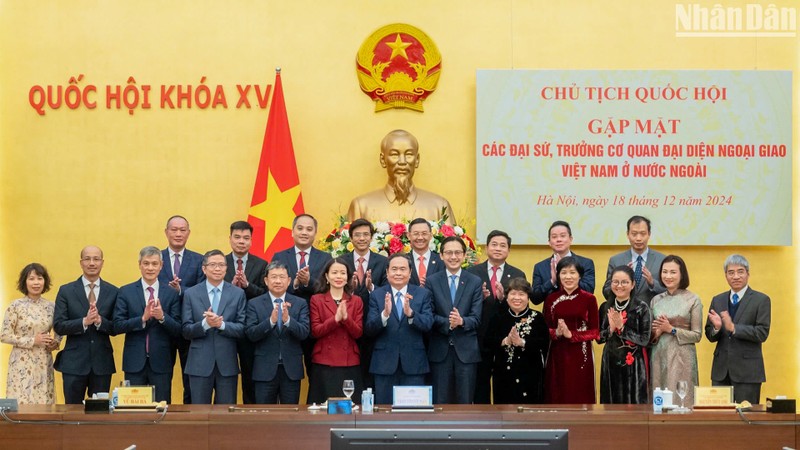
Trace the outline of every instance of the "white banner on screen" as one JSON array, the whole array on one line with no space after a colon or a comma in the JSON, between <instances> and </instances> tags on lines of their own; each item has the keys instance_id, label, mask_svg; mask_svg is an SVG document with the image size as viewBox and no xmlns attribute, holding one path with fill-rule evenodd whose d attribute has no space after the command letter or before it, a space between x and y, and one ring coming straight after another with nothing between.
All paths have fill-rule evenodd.
<instances>
[{"instance_id":1,"label":"white banner on screen","mask_svg":"<svg viewBox=\"0 0 800 450\"><path fill-rule=\"evenodd\" d=\"M492 229L504 229L519 244L546 244L548 226L557 219L570 222L576 245L626 244L624 224L631 215L645 215L653 221L652 243L664 245L792 245L792 86L791 71L619 71L523 70L478 70L477 75L477 235L483 237Z\"/></svg>"}]
</instances>

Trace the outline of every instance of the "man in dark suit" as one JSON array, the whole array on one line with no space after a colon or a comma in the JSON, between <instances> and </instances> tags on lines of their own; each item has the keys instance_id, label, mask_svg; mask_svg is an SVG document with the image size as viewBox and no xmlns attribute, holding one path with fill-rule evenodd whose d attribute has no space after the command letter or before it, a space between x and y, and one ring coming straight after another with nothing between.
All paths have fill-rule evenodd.
<instances>
[{"instance_id":1,"label":"man in dark suit","mask_svg":"<svg viewBox=\"0 0 800 450\"><path fill-rule=\"evenodd\" d=\"M477 364L481 359L478 341L478 330L482 314L483 298L480 278L461 269L466 253L466 245L460 237L452 236L442 240L441 249L446 270L429 276L426 282L426 288L431 292L434 316L434 323L430 336L428 355L431 365L431 376L433 387L434 402L438 404L469 404L473 402L476 382Z\"/></svg>"},{"instance_id":2,"label":"man in dark suit","mask_svg":"<svg viewBox=\"0 0 800 450\"><path fill-rule=\"evenodd\" d=\"M64 395L66 404L80 404L85 398L99 392L109 392L112 373L116 372L112 346L109 336L113 335L113 315L118 291L117 287L99 278L104 263L102 250L95 246L87 246L81 251L80 260L83 275L75 281L61 286L56 297L53 322L54 331L59 335L67 337L64 349L58 353L53 367L62 373Z\"/></svg>"},{"instance_id":3,"label":"man in dark suit","mask_svg":"<svg viewBox=\"0 0 800 450\"><path fill-rule=\"evenodd\" d=\"M432 229L430 222L423 218L416 218L409 223L407 234L410 244L412 250L408 256L411 263L411 272L410 283L419 286L425 286L426 278L433 274L444 270L444 265L438 253L430 249L430 245L433 238Z\"/></svg>"},{"instance_id":4,"label":"man in dark suit","mask_svg":"<svg viewBox=\"0 0 800 450\"><path fill-rule=\"evenodd\" d=\"M365 327L369 312L369 295L373 290L386 284L387 280L386 270L387 258L370 250L370 244L375 231L372 223L360 217L352 222L349 229L350 237L354 250L341 256L345 261L354 275L353 283L353 294L361 298L363 305L363 322L361 326ZM374 381L369 371L374 342L372 337L363 334L359 340L360 360L364 386L374 388Z\"/></svg>"},{"instance_id":5,"label":"man in dark suit","mask_svg":"<svg viewBox=\"0 0 800 450\"><path fill-rule=\"evenodd\" d=\"M325 265L331 258L330 254L319 250L313 247L317 231L317 220L309 214L302 214L295 217L293 221L292 235L295 245L274 255L272 260L282 262L288 269L288 274L291 279L288 290L289 294L303 298L308 306L315 289L315 283L319 278ZM315 341L310 334L303 344L303 348L305 367L310 379L312 375L310 369L312 364L311 360Z\"/></svg>"},{"instance_id":6,"label":"man in dark suit","mask_svg":"<svg viewBox=\"0 0 800 450\"><path fill-rule=\"evenodd\" d=\"M236 341L244 336L244 330L246 299L242 289L224 281L226 265L224 252L212 249L203 256L203 271L206 277L206 281L186 290L182 307L182 331L185 338L191 341L185 373L190 377L192 404L210 404L214 391L214 404L236 404L239 369L236 351Z\"/></svg>"},{"instance_id":7,"label":"man in dark suit","mask_svg":"<svg viewBox=\"0 0 800 450\"><path fill-rule=\"evenodd\" d=\"M494 350L484 343L489 322L504 302L505 292L511 279L516 278L527 279L523 271L506 263L511 245L511 239L505 231L493 230L488 234L486 242L487 261L471 267L466 270L479 277L482 282L483 304L480 325L478 329L478 337L481 354L481 360L478 364L474 404L489 404L491 400L491 387L490 383Z\"/></svg>"},{"instance_id":8,"label":"man in dark suit","mask_svg":"<svg viewBox=\"0 0 800 450\"><path fill-rule=\"evenodd\" d=\"M548 295L558 290L556 268L559 260L567 256L573 256L584 271L579 283L579 288L593 294L595 287L595 268L592 260L572 253L570 249L573 239L570 224L561 220L553 222L548 231L548 242L553 252L552 256L536 264L533 271L533 283L531 299L535 305L542 304Z\"/></svg>"},{"instance_id":9,"label":"man in dark suit","mask_svg":"<svg viewBox=\"0 0 800 450\"><path fill-rule=\"evenodd\" d=\"M607 275L603 288L603 294L606 299L610 299L612 295L611 284L612 271L619 266L626 265L634 270L634 276L635 287L632 293L633 296L649 305L652 298L656 295L666 290L660 281L660 274L661 264L666 256L661 253L648 247L651 230L651 221L645 217L636 215L631 217L627 223L627 237L631 245L630 249L611 257L608 264Z\"/></svg>"},{"instance_id":10,"label":"man in dark suit","mask_svg":"<svg viewBox=\"0 0 800 450\"><path fill-rule=\"evenodd\" d=\"M153 385L155 389L155 400L171 403L171 378L173 367L171 348L173 339L181 334L181 313L177 290L158 282L158 276L163 264L161 251L156 247L150 246L142 249L139 255L139 268L142 276L139 280L120 288L114 312L114 326L115 334L125 334L125 341L123 353L123 369L126 378L135 386Z\"/></svg>"},{"instance_id":11,"label":"man in dark suit","mask_svg":"<svg viewBox=\"0 0 800 450\"><path fill-rule=\"evenodd\" d=\"M768 338L771 320L771 302L768 296L749 287L749 263L742 255L733 254L726 259L724 267L727 282L731 289L716 296L712 300L705 329L706 337L712 342L716 342L711 372L712 386L733 386L735 401L739 403L746 400L753 404L759 404L761 385L766 379L762 350L762 344Z\"/></svg>"},{"instance_id":12,"label":"man in dark suit","mask_svg":"<svg viewBox=\"0 0 800 450\"><path fill-rule=\"evenodd\" d=\"M162 260L163 264L158 279L161 284L168 285L177 291L181 304L187 289L203 282L205 278L202 268L203 256L185 248L190 234L189 221L182 216L176 215L169 218L165 228L165 234L168 240L168 247L162 251ZM183 376L183 404L191 404L191 393L189 379L185 372L189 348L188 341L180 335L173 340L172 359L174 367L176 349L179 357Z\"/></svg>"},{"instance_id":13,"label":"man in dark suit","mask_svg":"<svg viewBox=\"0 0 800 450\"><path fill-rule=\"evenodd\" d=\"M232 251L226 257L227 268L225 277L226 281L244 290L247 301L266 293L265 281L267 262L263 259L249 253L251 247L253 226L245 221L237 221L231 224L229 238ZM241 374L243 403L248 404L255 403L254 385L252 379L252 372L254 353L254 347L251 341L245 337L238 341L237 348L241 370Z\"/></svg>"},{"instance_id":14,"label":"man in dark suit","mask_svg":"<svg viewBox=\"0 0 800 450\"><path fill-rule=\"evenodd\" d=\"M308 337L310 329L308 306L305 299L286 293L291 281L286 265L278 261L274 261L267 266L266 282L269 292L249 301L247 306L246 323L246 335L255 345L255 356L253 370L253 378L255 386L255 403L264 404L292 404L299 404L301 380L304 378L302 342Z\"/></svg>"},{"instance_id":15,"label":"man in dark suit","mask_svg":"<svg viewBox=\"0 0 800 450\"><path fill-rule=\"evenodd\" d=\"M409 284L410 274L410 262L406 255L397 252L388 258L388 285L375 289L370 295L370 307L365 332L376 339L370 370L375 380L375 404L391 404L393 400L393 386L412 385L423 385L429 369L423 337L431 329L433 318L430 294L426 289Z\"/></svg>"}]
</instances>

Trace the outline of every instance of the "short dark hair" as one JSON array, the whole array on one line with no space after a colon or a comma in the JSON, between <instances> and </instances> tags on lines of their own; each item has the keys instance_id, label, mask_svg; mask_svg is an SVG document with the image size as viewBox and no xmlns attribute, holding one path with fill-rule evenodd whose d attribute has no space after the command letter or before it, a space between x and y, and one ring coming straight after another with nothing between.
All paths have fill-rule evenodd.
<instances>
[{"instance_id":1,"label":"short dark hair","mask_svg":"<svg viewBox=\"0 0 800 450\"><path fill-rule=\"evenodd\" d=\"M557 220L552 223L548 230L548 234L547 236L548 240L549 240L552 229L558 226L563 226L567 228L569 236L571 237L572 235L571 228L568 222L561 220Z\"/></svg>"},{"instance_id":2,"label":"short dark hair","mask_svg":"<svg viewBox=\"0 0 800 450\"><path fill-rule=\"evenodd\" d=\"M449 236L444 239L441 243L439 247L439 251L441 252L444 247L446 243L453 242L457 242L461 245L462 249L462 250L465 254L467 250L467 247L465 243L460 237L456 236Z\"/></svg>"},{"instance_id":3,"label":"short dark hair","mask_svg":"<svg viewBox=\"0 0 800 450\"><path fill-rule=\"evenodd\" d=\"M243 221L239 220L241 221L236 221L231 224L230 227L230 234L232 235L234 231L241 231L248 230L252 235L253 229L253 228L251 224L246 221Z\"/></svg>"},{"instance_id":4,"label":"short dark hair","mask_svg":"<svg viewBox=\"0 0 800 450\"><path fill-rule=\"evenodd\" d=\"M558 285L562 286L560 275L561 270L568 267L574 267L578 273L580 278L582 278L584 274L584 268L579 264L577 259L572 256L568 256L560 259L556 267L556 274Z\"/></svg>"},{"instance_id":5,"label":"short dark hair","mask_svg":"<svg viewBox=\"0 0 800 450\"><path fill-rule=\"evenodd\" d=\"M293 229L296 225L298 220L303 217L307 217L311 219L313 222L315 230L318 228L318 224L316 219L312 216L312 215L304 213L299 215L298 215L293 219L292 223L292 227Z\"/></svg>"},{"instance_id":6,"label":"short dark hair","mask_svg":"<svg viewBox=\"0 0 800 450\"><path fill-rule=\"evenodd\" d=\"M504 237L507 241L508 246L511 247L511 239L509 235L505 232L500 230L492 230L488 235L486 241L487 246L491 241L493 238L498 237Z\"/></svg>"},{"instance_id":7,"label":"short dark hair","mask_svg":"<svg viewBox=\"0 0 800 450\"><path fill-rule=\"evenodd\" d=\"M637 215L633 215L627 222L627 229L628 233L630 231L630 227L632 224L639 223L643 222L646 223L648 232L649 234L651 231L651 221L647 218L643 216Z\"/></svg>"},{"instance_id":8,"label":"short dark hair","mask_svg":"<svg viewBox=\"0 0 800 450\"><path fill-rule=\"evenodd\" d=\"M412 263L410 258L408 254L402 252L398 252L388 256L387 263L387 271L388 269L389 264L390 266L391 261L397 258L402 258L407 261L409 265L409 270L411 267Z\"/></svg>"},{"instance_id":9,"label":"short dark hair","mask_svg":"<svg viewBox=\"0 0 800 450\"><path fill-rule=\"evenodd\" d=\"M505 290L506 296L513 290L524 291L530 298L531 288L531 284L523 277L515 277L510 280L506 289Z\"/></svg>"},{"instance_id":10,"label":"short dark hair","mask_svg":"<svg viewBox=\"0 0 800 450\"><path fill-rule=\"evenodd\" d=\"M621 272L627 274L629 278L634 284L635 287L635 274L632 268L627 265L620 265L613 268L611 274L612 278L614 273Z\"/></svg>"},{"instance_id":11,"label":"short dark hair","mask_svg":"<svg viewBox=\"0 0 800 450\"><path fill-rule=\"evenodd\" d=\"M207 252L203 255L203 266L207 265L209 257L220 255L219 256L225 257L225 255L221 250L217 249L214 249Z\"/></svg>"},{"instance_id":12,"label":"short dark hair","mask_svg":"<svg viewBox=\"0 0 800 450\"><path fill-rule=\"evenodd\" d=\"M408 228L409 233L411 229L414 225L420 224L424 224L428 227L429 231L432 231L432 227L429 221L423 218L415 218L409 223Z\"/></svg>"},{"instance_id":13,"label":"short dark hair","mask_svg":"<svg viewBox=\"0 0 800 450\"><path fill-rule=\"evenodd\" d=\"M687 289L690 283L688 270L685 262L680 256L674 255L667 255L664 259L659 270L659 280L663 287L664 283L661 277L664 264L670 262L677 264L679 268L681 278L678 287L680 289Z\"/></svg>"},{"instance_id":14,"label":"short dark hair","mask_svg":"<svg viewBox=\"0 0 800 450\"><path fill-rule=\"evenodd\" d=\"M328 261L323 268L315 284L315 292L320 293L326 293L330 291L330 285L327 281L326 276L331 267L335 264L341 264L346 268L347 278L344 288L344 292L348 294L352 294L353 290L350 282L353 277L353 270L344 258L338 257Z\"/></svg>"},{"instance_id":15,"label":"short dark hair","mask_svg":"<svg viewBox=\"0 0 800 450\"><path fill-rule=\"evenodd\" d=\"M34 262L25 266L20 273L17 285L17 290L27 296L29 292L28 292L26 280L32 272L44 278L44 284L42 293L45 293L49 291L51 287L51 279L46 268L38 263Z\"/></svg>"},{"instance_id":16,"label":"short dark hair","mask_svg":"<svg viewBox=\"0 0 800 450\"><path fill-rule=\"evenodd\" d=\"M369 228L370 236L374 235L375 229L372 223L366 219L362 218L358 218L351 223L349 229L350 234L352 239L352 230L362 227L366 226Z\"/></svg>"}]
</instances>

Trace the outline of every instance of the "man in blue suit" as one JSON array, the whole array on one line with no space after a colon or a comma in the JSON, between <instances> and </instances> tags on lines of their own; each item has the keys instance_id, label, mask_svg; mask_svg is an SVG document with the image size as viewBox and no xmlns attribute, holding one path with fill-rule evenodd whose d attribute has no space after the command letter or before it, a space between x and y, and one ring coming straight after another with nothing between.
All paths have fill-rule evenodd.
<instances>
[{"instance_id":1,"label":"man in blue suit","mask_svg":"<svg viewBox=\"0 0 800 450\"><path fill-rule=\"evenodd\" d=\"M377 404L392 404L393 385L423 385L425 376L429 371L429 364L425 351L424 336L433 326L433 318L430 294L426 289L409 284L411 268L407 255L396 253L388 258L388 285L375 289L370 296L369 316L366 325L365 333L376 338L370 369L375 379L375 400Z\"/></svg>"},{"instance_id":2,"label":"man in blue suit","mask_svg":"<svg viewBox=\"0 0 800 450\"><path fill-rule=\"evenodd\" d=\"M190 378L192 404L210 404L214 390L214 404L236 404L239 369L237 357L237 340L244 336L244 328L246 301L244 290L224 281L226 269L225 255L219 250L212 250L203 255L203 271L206 277L206 281L185 291L182 308L182 331L185 338L191 341L185 372Z\"/></svg>"},{"instance_id":3,"label":"man in blue suit","mask_svg":"<svg viewBox=\"0 0 800 450\"><path fill-rule=\"evenodd\" d=\"M536 305L543 303L547 296L558 290L556 268L559 260L567 256L573 256L584 271L579 283L579 288L590 293L594 294L595 284L595 268L592 260L572 253L570 249L573 240L571 228L567 221L554 221L548 231L548 242L553 252L552 256L536 264L533 271L533 284L531 298L532 302Z\"/></svg>"},{"instance_id":4,"label":"man in blue suit","mask_svg":"<svg viewBox=\"0 0 800 450\"><path fill-rule=\"evenodd\" d=\"M66 344L63 350L58 353L53 367L62 373L64 395L66 404L80 404L85 398L99 392L109 392L112 373L116 372L112 346L109 336L113 335L113 314L118 291L117 287L99 278L104 263L102 250L95 246L87 246L81 251L80 260L83 275L75 281L61 286L57 294L54 311L53 326L55 332L62 336L66 336Z\"/></svg>"},{"instance_id":5,"label":"man in blue suit","mask_svg":"<svg viewBox=\"0 0 800 450\"><path fill-rule=\"evenodd\" d=\"M292 226L292 235L295 245L277 253L273 256L273 260L283 263L288 268L288 276L291 278L287 293L304 299L307 307L314 292L316 282L322 275L323 268L331 258L331 254L315 249L313 245L317 232L317 220L309 214L301 214L294 218ZM303 349L305 366L310 379L313 375L310 370L312 364L311 360L315 341L310 334L303 344Z\"/></svg>"},{"instance_id":6,"label":"man in blue suit","mask_svg":"<svg viewBox=\"0 0 800 450\"><path fill-rule=\"evenodd\" d=\"M252 377L255 385L255 403L264 404L276 404L279 399L281 404L299 404L300 385L304 375L302 342L308 337L310 329L308 305L304 299L287 293L288 287L291 281L286 265L278 261L274 261L267 266L266 284L268 289L267 293L248 301L246 317L246 335L255 345Z\"/></svg>"},{"instance_id":7,"label":"man in blue suit","mask_svg":"<svg viewBox=\"0 0 800 450\"><path fill-rule=\"evenodd\" d=\"M429 343L428 356L430 360L434 399L436 404L469 404L473 403L477 373L477 365L481 360L478 339L478 329L480 324L483 304L482 281L478 276L462 270L461 266L465 260L466 245L460 237L452 236L444 239L441 245L441 252L444 257L445 271L432 274L426 282L426 287L432 294L434 321Z\"/></svg>"},{"instance_id":8,"label":"man in blue suit","mask_svg":"<svg viewBox=\"0 0 800 450\"><path fill-rule=\"evenodd\" d=\"M162 251L162 257L163 265L158 277L159 283L170 286L178 292L179 302L183 301L185 290L202 282L206 279L202 269L203 256L185 248L190 234L188 219L178 215L169 218L165 228L165 234L168 240L168 247ZM176 349L179 357L183 376L183 404L191 404L191 396L189 379L185 372L189 347L188 341L179 336L173 340L172 361L174 367Z\"/></svg>"},{"instance_id":9,"label":"man in blue suit","mask_svg":"<svg viewBox=\"0 0 800 450\"><path fill-rule=\"evenodd\" d=\"M426 278L433 274L444 270L444 266L438 253L430 249L430 245L433 238L432 229L430 222L423 218L416 218L409 223L407 234L412 250L408 257L411 262L411 270L410 283L419 286L425 286Z\"/></svg>"},{"instance_id":10,"label":"man in blue suit","mask_svg":"<svg viewBox=\"0 0 800 450\"><path fill-rule=\"evenodd\" d=\"M125 341L123 353L123 369L126 378L133 386L153 385L155 389L155 400L171 403L171 378L173 367L171 348L173 339L181 334L181 312L177 291L158 281L158 276L163 264L161 251L157 247L149 246L141 250L139 256L139 267L142 277L138 280L120 288L114 312L114 326L115 334L125 334Z\"/></svg>"}]
</instances>

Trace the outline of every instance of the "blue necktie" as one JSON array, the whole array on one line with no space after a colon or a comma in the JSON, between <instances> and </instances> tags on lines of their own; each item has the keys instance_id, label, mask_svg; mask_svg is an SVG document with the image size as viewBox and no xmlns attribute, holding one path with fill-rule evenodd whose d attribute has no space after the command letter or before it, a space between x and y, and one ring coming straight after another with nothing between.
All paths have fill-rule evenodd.
<instances>
[{"instance_id":1,"label":"blue necktie","mask_svg":"<svg viewBox=\"0 0 800 450\"><path fill-rule=\"evenodd\" d=\"M734 293L732 297L732 303L733 305L737 305L739 301L739 295L736 293Z\"/></svg>"},{"instance_id":2,"label":"blue necktie","mask_svg":"<svg viewBox=\"0 0 800 450\"><path fill-rule=\"evenodd\" d=\"M282 312L281 308L283 300L281 298L277 298L279 299L276 299L276 308L278 308L278 316L276 324L279 332L283 331L282 330L283 323L282 322Z\"/></svg>"},{"instance_id":3,"label":"blue necktie","mask_svg":"<svg viewBox=\"0 0 800 450\"><path fill-rule=\"evenodd\" d=\"M453 304L455 303L456 293L457 288L456 283L457 276L455 275L450 275L450 282L449 286L450 290L451 300Z\"/></svg>"},{"instance_id":4,"label":"blue necktie","mask_svg":"<svg viewBox=\"0 0 800 450\"><path fill-rule=\"evenodd\" d=\"M397 314L398 320L401 320L403 315L403 296L401 292L397 292L395 295L396 299L396 303L395 307Z\"/></svg>"},{"instance_id":5,"label":"blue necktie","mask_svg":"<svg viewBox=\"0 0 800 450\"><path fill-rule=\"evenodd\" d=\"M634 281L637 287L640 284L642 277L643 259L641 255L637 257L634 276Z\"/></svg>"},{"instance_id":6,"label":"blue necktie","mask_svg":"<svg viewBox=\"0 0 800 450\"><path fill-rule=\"evenodd\" d=\"M219 295L220 289L218 288L213 288L212 291L213 296L212 299L212 310L216 315L218 310L220 297Z\"/></svg>"}]
</instances>

